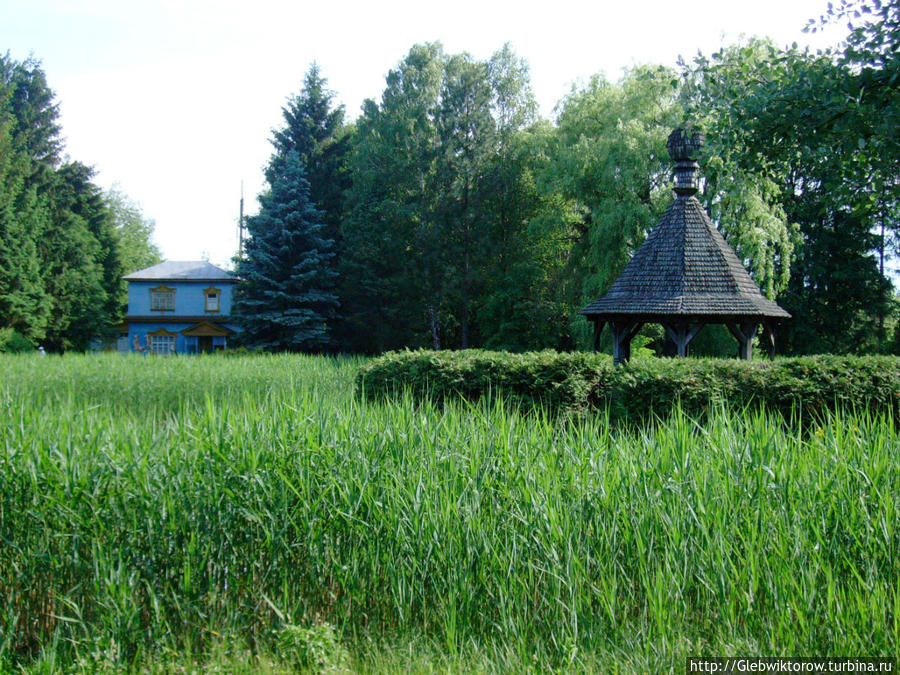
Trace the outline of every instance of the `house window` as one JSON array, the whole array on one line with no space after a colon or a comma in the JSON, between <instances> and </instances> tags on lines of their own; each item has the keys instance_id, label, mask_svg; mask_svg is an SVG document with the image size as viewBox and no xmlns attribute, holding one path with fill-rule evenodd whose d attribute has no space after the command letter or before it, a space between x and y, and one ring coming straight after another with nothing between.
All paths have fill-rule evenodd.
<instances>
[{"instance_id":1,"label":"house window","mask_svg":"<svg viewBox=\"0 0 900 675\"><path fill-rule=\"evenodd\" d=\"M162 286L150 289L151 302L150 311L174 311L175 307L175 289Z\"/></svg>"},{"instance_id":2,"label":"house window","mask_svg":"<svg viewBox=\"0 0 900 675\"><path fill-rule=\"evenodd\" d=\"M205 313L218 313L220 310L220 303L221 291L214 287L210 287L204 290L205 304Z\"/></svg>"},{"instance_id":3,"label":"house window","mask_svg":"<svg viewBox=\"0 0 900 675\"><path fill-rule=\"evenodd\" d=\"M175 343L176 337L175 335L161 334L152 334L148 336L149 338L149 345L151 353L162 355L169 355L175 353Z\"/></svg>"}]
</instances>

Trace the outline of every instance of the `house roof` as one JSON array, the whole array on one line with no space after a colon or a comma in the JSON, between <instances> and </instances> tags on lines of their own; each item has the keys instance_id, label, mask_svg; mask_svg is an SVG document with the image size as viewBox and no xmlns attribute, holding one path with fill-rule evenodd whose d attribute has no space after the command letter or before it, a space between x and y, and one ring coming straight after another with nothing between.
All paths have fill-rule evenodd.
<instances>
[{"instance_id":1,"label":"house roof","mask_svg":"<svg viewBox=\"0 0 900 675\"><path fill-rule=\"evenodd\" d=\"M676 199L606 294L580 311L589 318L603 320L632 316L658 320L668 317L706 317L713 320L756 319L788 319L791 315L763 295L728 243L714 225L695 195L697 181L695 170L698 166L689 155L696 153L702 145L702 136L685 150L684 133L677 130L669 139L670 153L676 162Z\"/></svg>"},{"instance_id":2,"label":"house roof","mask_svg":"<svg viewBox=\"0 0 900 675\"><path fill-rule=\"evenodd\" d=\"M125 276L124 279L130 281L175 281L182 280L205 281L233 280L235 278L230 273L206 261L167 261L135 272Z\"/></svg>"}]
</instances>

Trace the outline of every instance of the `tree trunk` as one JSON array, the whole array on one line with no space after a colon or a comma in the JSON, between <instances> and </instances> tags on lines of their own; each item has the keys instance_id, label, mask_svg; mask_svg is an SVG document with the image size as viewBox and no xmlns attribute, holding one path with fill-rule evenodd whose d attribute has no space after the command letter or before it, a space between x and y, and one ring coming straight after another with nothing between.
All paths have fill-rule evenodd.
<instances>
[{"instance_id":1,"label":"tree trunk","mask_svg":"<svg viewBox=\"0 0 900 675\"><path fill-rule=\"evenodd\" d=\"M467 174L464 188L463 217L463 274L461 300L462 304L461 313L461 348L466 350L469 346L469 306L470 260L470 232L468 216L469 200L469 177Z\"/></svg>"},{"instance_id":2,"label":"tree trunk","mask_svg":"<svg viewBox=\"0 0 900 675\"><path fill-rule=\"evenodd\" d=\"M461 332L461 348L466 350L469 346L469 310L468 306L469 302L470 258L467 241L464 252L464 262L462 292Z\"/></svg>"},{"instance_id":3,"label":"tree trunk","mask_svg":"<svg viewBox=\"0 0 900 675\"><path fill-rule=\"evenodd\" d=\"M429 305L427 309L428 313L433 345L433 349L437 351L441 350L440 329L440 322L439 311L435 309L435 305Z\"/></svg>"},{"instance_id":4,"label":"tree trunk","mask_svg":"<svg viewBox=\"0 0 900 675\"><path fill-rule=\"evenodd\" d=\"M882 192L882 197L880 201L880 230L879 253L879 268L882 279L885 279L884 268L885 244L885 214L884 197ZM879 309L879 339L884 341L885 333L885 313L883 309Z\"/></svg>"}]
</instances>

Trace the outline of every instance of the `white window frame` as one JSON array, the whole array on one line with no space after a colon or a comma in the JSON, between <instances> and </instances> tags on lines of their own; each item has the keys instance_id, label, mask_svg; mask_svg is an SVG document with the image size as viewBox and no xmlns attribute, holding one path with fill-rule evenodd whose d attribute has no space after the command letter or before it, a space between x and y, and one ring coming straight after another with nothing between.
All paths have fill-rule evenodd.
<instances>
[{"instance_id":1,"label":"white window frame","mask_svg":"<svg viewBox=\"0 0 900 675\"><path fill-rule=\"evenodd\" d=\"M175 307L175 289L162 286L150 289L150 307L151 311L174 311Z\"/></svg>"},{"instance_id":2,"label":"white window frame","mask_svg":"<svg viewBox=\"0 0 900 675\"><path fill-rule=\"evenodd\" d=\"M210 287L204 290L204 301L205 313L220 313L221 293L220 288Z\"/></svg>"},{"instance_id":3,"label":"white window frame","mask_svg":"<svg viewBox=\"0 0 900 675\"><path fill-rule=\"evenodd\" d=\"M170 355L175 353L176 341L176 335L148 335L150 352L156 354L165 356Z\"/></svg>"}]
</instances>

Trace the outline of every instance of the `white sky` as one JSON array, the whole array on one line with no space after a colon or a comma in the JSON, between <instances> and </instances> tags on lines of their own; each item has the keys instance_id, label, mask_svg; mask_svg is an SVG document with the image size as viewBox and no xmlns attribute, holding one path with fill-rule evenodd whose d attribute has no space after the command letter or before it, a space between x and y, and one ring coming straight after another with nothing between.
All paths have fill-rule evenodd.
<instances>
[{"instance_id":1,"label":"white sky","mask_svg":"<svg viewBox=\"0 0 900 675\"><path fill-rule=\"evenodd\" d=\"M352 120L366 97L379 100L386 75L416 42L441 41L449 53L465 51L486 59L507 41L531 64L532 84L545 117L574 84L600 71L617 80L623 67L639 63L674 65L679 54L690 58L700 50L707 54L746 35L769 36L782 46L794 42L816 48L836 43L843 35L840 27L813 36L801 32L809 19L824 12L826 0L655 0L533 3L529 1L459 0L439 4L413 0L286 2L271 0L0 0L0 49L19 61L31 55L39 59L61 106L61 118L68 156L98 169L97 183L106 188L116 182L156 223L156 241L168 259L189 260L207 254L213 263L226 264L236 251L240 185L244 183L245 213L255 213L272 129L281 125L281 108L288 97L297 93L310 63L315 59Z\"/></svg>"}]
</instances>

